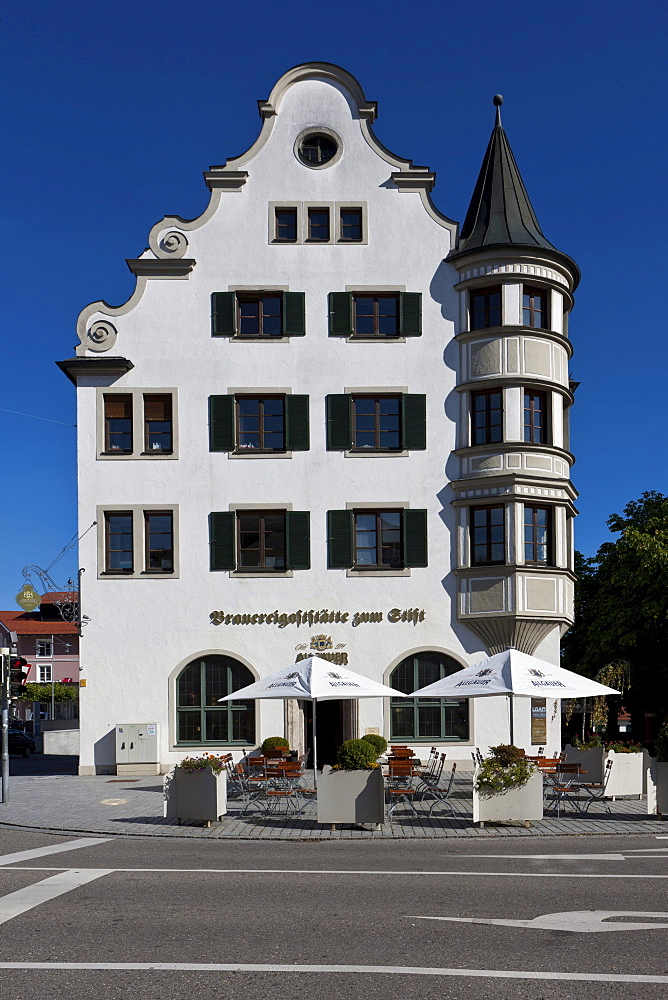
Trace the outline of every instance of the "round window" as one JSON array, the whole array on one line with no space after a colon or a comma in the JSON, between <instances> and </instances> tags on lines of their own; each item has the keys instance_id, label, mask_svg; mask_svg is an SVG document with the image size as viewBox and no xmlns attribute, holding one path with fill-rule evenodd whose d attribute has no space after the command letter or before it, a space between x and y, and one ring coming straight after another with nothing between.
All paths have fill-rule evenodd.
<instances>
[{"instance_id":1,"label":"round window","mask_svg":"<svg viewBox=\"0 0 668 1000\"><path fill-rule=\"evenodd\" d=\"M323 166L332 161L339 151L339 146L336 140L330 135L323 132L311 132L300 141L298 147L298 156L304 163L314 167Z\"/></svg>"}]
</instances>

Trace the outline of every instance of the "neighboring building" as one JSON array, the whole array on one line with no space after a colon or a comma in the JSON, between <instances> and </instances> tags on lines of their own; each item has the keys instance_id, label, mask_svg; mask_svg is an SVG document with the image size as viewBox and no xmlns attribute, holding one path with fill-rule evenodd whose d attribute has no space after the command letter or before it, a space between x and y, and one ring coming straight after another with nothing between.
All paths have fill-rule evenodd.
<instances>
[{"instance_id":1,"label":"neighboring building","mask_svg":"<svg viewBox=\"0 0 668 1000\"><path fill-rule=\"evenodd\" d=\"M16 653L28 662L26 683L79 682L79 638L77 624L63 620L56 602L60 599L72 600L73 594L53 592L43 595L38 609L33 612L26 612L19 609L0 611L0 632L4 636L2 644L10 645L10 633L15 632L18 638ZM19 702L16 706L19 717L26 718L33 707L27 703ZM71 703L67 703L68 719L71 714Z\"/></svg>"},{"instance_id":2,"label":"neighboring building","mask_svg":"<svg viewBox=\"0 0 668 1000\"><path fill-rule=\"evenodd\" d=\"M120 308L93 302L79 316L77 356L59 364L78 389L79 531L98 525L81 540L86 626L82 648L81 773L114 769L116 724L158 723L160 765L165 769L195 748L250 748L265 736L284 732L295 746L310 745L311 705L268 701L219 704L218 699L315 648L331 659L408 692L510 644L557 663L560 634L572 620L572 489L568 445L569 380L567 322L579 269L543 237L499 121L495 126L463 229L436 209L430 197L435 175L385 150L371 129L377 111L352 75L330 64L313 63L286 72L260 107L262 131L250 151L204 173L212 200L198 220L165 217L149 233L149 249L127 263L137 279L135 294ZM494 698L465 701L325 703L318 707L318 740L327 756L342 739L372 730L418 746L447 745L449 757L470 761L471 747L504 742L508 736L508 702ZM559 747L559 714L553 702L518 700L515 711L516 743Z\"/></svg>"}]
</instances>

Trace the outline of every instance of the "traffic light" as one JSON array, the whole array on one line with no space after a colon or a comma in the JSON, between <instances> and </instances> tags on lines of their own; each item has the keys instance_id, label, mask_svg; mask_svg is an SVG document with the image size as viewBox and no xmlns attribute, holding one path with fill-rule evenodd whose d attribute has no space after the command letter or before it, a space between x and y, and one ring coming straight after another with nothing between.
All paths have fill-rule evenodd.
<instances>
[{"instance_id":1,"label":"traffic light","mask_svg":"<svg viewBox=\"0 0 668 1000\"><path fill-rule=\"evenodd\" d=\"M18 656L10 656L10 698L14 699L20 698L24 691L27 676L27 672L24 668L29 667L25 658Z\"/></svg>"}]
</instances>

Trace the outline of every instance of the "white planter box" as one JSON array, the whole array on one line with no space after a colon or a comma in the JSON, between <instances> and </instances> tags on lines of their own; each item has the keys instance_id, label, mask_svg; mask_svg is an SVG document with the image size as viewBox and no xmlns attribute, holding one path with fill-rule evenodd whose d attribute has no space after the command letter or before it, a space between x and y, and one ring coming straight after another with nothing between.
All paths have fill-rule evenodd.
<instances>
[{"instance_id":1,"label":"white planter box","mask_svg":"<svg viewBox=\"0 0 668 1000\"><path fill-rule=\"evenodd\" d=\"M319 823L383 824L385 816L384 789L384 779L381 769L348 771L325 768L317 783L317 819Z\"/></svg>"},{"instance_id":2,"label":"white planter box","mask_svg":"<svg viewBox=\"0 0 668 1000\"><path fill-rule=\"evenodd\" d=\"M613 763L606 791L606 798L634 795L641 796L644 790L645 778L644 756L643 752L631 753L617 753L599 748L579 750L567 744L565 750L567 763L580 763L582 767L582 781L589 783L599 783L604 780L605 764L610 759Z\"/></svg>"},{"instance_id":3,"label":"white planter box","mask_svg":"<svg viewBox=\"0 0 668 1000\"><path fill-rule=\"evenodd\" d=\"M566 755L566 763L571 764L580 764L583 772L583 781L590 783L600 783L603 779L603 770L604 760L606 753L603 748L595 748L583 750L578 749L568 744L563 748Z\"/></svg>"},{"instance_id":4,"label":"white planter box","mask_svg":"<svg viewBox=\"0 0 668 1000\"><path fill-rule=\"evenodd\" d=\"M606 789L606 798L611 798L634 795L640 797L643 792L643 753L616 753L610 750L607 754L607 760L611 760L613 764Z\"/></svg>"},{"instance_id":5,"label":"white planter box","mask_svg":"<svg viewBox=\"0 0 668 1000\"><path fill-rule=\"evenodd\" d=\"M668 815L668 762L660 762L650 757L650 764L647 770L647 814Z\"/></svg>"},{"instance_id":6,"label":"white planter box","mask_svg":"<svg viewBox=\"0 0 668 1000\"><path fill-rule=\"evenodd\" d=\"M165 777L165 817L181 821L209 823L220 819L227 813L227 777L225 772L217 775L208 767L201 771L191 773L183 771L180 767L176 767L173 771Z\"/></svg>"},{"instance_id":7,"label":"white planter box","mask_svg":"<svg viewBox=\"0 0 668 1000\"><path fill-rule=\"evenodd\" d=\"M473 787L473 823L518 821L525 822L543 819L543 775L536 771L523 786L488 795L482 795Z\"/></svg>"}]
</instances>

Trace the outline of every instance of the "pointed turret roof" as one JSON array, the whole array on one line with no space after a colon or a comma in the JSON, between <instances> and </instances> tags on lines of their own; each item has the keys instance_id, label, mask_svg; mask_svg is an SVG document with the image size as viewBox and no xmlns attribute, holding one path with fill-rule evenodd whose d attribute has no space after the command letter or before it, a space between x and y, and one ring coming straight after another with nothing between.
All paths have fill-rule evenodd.
<instances>
[{"instance_id":1,"label":"pointed turret roof","mask_svg":"<svg viewBox=\"0 0 668 1000\"><path fill-rule=\"evenodd\" d=\"M456 248L449 256L450 260L478 251L507 248L514 248L528 250L538 248L560 258L569 264L577 282L579 271L574 261L551 244L543 234L532 206L501 122L500 107L504 99L497 94L493 100L496 107L496 123L491 135L467 214L460 231Z\"/></svg>"}]
</instances>

